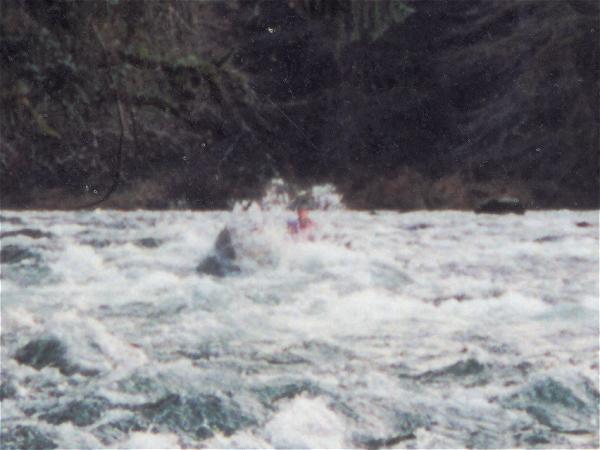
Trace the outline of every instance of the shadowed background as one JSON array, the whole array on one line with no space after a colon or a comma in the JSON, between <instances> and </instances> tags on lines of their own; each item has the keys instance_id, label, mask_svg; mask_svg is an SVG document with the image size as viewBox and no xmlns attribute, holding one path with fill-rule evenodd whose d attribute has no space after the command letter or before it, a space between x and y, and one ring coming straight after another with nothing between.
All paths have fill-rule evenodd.
<instances>
[{"instance_id":1,"label":"shadowed background","mask_svg":"<svg viewBox=\"0 0 600 450\"><path fill-rule=\"evenodd\" d=\"M330 0L194 2L121 0L77 2L43 0L2 1L0 19L0 182L3 208L77 208L93 204L121 208L225 208L233 199L257 197L267 180L278 175L300 185L333 181L350 206L360 208L471 208L488 197L513 196L531 208L598 208L600 10L596 1L362 1Z\"/></svg>"}]
</instances>

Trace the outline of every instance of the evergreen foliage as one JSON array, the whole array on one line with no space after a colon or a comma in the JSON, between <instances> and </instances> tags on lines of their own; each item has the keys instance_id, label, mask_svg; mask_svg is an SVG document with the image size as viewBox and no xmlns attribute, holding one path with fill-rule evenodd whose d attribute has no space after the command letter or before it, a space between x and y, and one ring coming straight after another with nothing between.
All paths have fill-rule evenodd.
<instances>
[{"instance_id":1,"label":"evergreen foliage","mask_svg":"<svg viewBox=\"0 0 600 450\"><path fill-rule=\"evenodd\" d=\"M478 195L511 186L536 205L598 205L598 46L598 6L592 1L546 2L531 0L521 2L370 0L322 0L197 2L126 0L61 1L57 0L16 0L0 4L0 186L6 206L78 207L112 196L107 205L159 207L178 205L202 208L225 207L229 198L257 196L263 183L276 174L303 183L334 181L359 206L416 207L469 206ZM488 180L497 180L495 187L480 186ZM399 192L409 186L412 197Z\"/></svg>"}]
</instances>

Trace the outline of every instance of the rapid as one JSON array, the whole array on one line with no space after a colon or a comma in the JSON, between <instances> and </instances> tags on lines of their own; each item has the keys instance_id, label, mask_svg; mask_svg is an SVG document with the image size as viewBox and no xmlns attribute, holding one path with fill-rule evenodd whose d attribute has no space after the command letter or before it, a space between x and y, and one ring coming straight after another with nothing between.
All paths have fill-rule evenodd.
<instances>
[{"instance_id":1,"label":"rapid","mask_svg":"<svg viewBox=\"0 0 600 450\"><path fill-rule=\"evenodd\" d=\"M288 210L237 207L231 212L152 211L2 212L1 331L1 414L2 448L315 448L598 447L599 405L598 366L598 211L546 211L499 216L457 212L358 212L335 208L311 213L317 228L312 240L287 235ZM239 272L220 277L196 272L197 263L212 252L215 239L225 225L233 229Z\"/></svg>"}]
</instances>

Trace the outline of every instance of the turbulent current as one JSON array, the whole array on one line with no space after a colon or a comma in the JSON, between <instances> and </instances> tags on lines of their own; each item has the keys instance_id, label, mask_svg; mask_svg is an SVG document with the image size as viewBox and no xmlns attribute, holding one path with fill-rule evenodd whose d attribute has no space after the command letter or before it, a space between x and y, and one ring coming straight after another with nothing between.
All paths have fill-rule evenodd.
<instances>
[{"instance_id":1,"label":"turbulent current","mask_svg":"<svg viewBox=\"0 0 600 450\"><path fill-rule=\"evenodd\" d=\"M528 212L524 215L495 216L458 212L373 213L338 210L315 212L311 217L317 225L311 238L286 234L286 212L271 215L239 210L235 212L2 212L1 448L73 448L292 447L299 448L598 447L599 403L598 368L598 213L565 211ZM198 263L212 253L215 240L223 226L232 224L238 270L222 277L197 272Z\"/></svg>"}]
</instances>

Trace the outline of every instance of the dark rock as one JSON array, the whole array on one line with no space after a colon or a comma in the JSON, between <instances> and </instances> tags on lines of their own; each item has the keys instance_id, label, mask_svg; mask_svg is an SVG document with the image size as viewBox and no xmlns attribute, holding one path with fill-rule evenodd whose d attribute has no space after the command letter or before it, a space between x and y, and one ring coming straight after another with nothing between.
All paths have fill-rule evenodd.
<instances>
[{"instance_id":1,"label":"dark rock","mask_svg":"<svg viewBox=\"0 0 600 450\"><path fill-rule=\"evenodd\" d=\"M229 273L237 268L236 266L233 266L229 263L215 256L207 256L197 267L197 272L209 275L220 277L225 277Z\"/></svg>"},{"instance_id":2,"label":"dark rock","mask_svg":"<svg viewBox=\"0 0 600 450\"><path fill-rule=\"evenodd\" d=\"M0 262L3 263L13 264L18 263L24 260L30 259L37 260L39 259L39 255L36 254L25 248L15 245L9 245L3 246L0 250Z\"/></svg>"},{"instance_id":3,"label":"dark rock","mask_svg":"<svg viewBox=\"0 0 600 450\"><path fill-rule=\"evenodd\" d=\"M107 408L109 404L107 400L103 398L90 398L82 400L75 400L70 402L65 405L60 406L49 412L40 416L40 419L52 424L58 425L66 422L70 422L77 426L81 427L91 425L99 419Z\"/></svg>"},{"instance_id":4,"label":"dark rock","mask_svg":"<svg viewBox=\"0 0 600 450\"><path fill-rule=\"evenodd\" d=\"M219 234L216 240L215 245L215 251L218 256L224 259L233 260L236 258L236 253L232 241L231 234L228 228L224 228Z\"/></svg>"},{"instance_id":5,"label":"dark rock","mask_svg":"<svg viewBox=\"0 0 600 450\"><path fill-rule=\"evenodd\" d=\"M67 350L66 346L59 340L55 338L39 338L31 341L17 351L14 358L21 364L27 365L39 370L48 366L57 368L65 375L70 375L76 372L76 368L69 363L66 358Z\"/></svg>"},{"instance_id":6,"label":"dark rock","mask_svg":"<svg viewBox=\"0 0 600 450\"><path fill-rule=\"evenodd\" d=\"M413 231L430 228L432 227L432 225L424 223L418 223L420 224L416 224L408 226L405 229L409 231Z\"/></svg>"},{"instance_id":7,"label":"dark rock","mask_svg":"<svg viewBox=\"0 0 600 450\"><path fill-rule=\"evenodd\" d=\"M432 372L433 374L440 375L445 375L445 374L458 377L463 377L472 375L476 375L481 373L485 370L485 366L475 359L472 358L465 361L460 361L441 370Z\"/></svg>"},{"instance_id":8,"label":"dark rock","mask_svg":"<svg viewBox=\"0 0 600 450\"><path fill-rule=\"evenodd\" d=\"M135 242L136 245L141 247L148 248L155 248L159 247L162 243L162 240L157 239L153 238L143 238L136 241Z\"/></svg>"},{"instance_id":9,"label":"dark rock","mask_svg":"<svg viewBox=\"0 0 600 450\"><path fill-rule=\"evenodd\" d=\"M550 235L535 239L536 244L537 243L554 242L559 241L564 238L563 237L563 236Z\"/></svg>"},{"instance_id":10,"label":"dark rock","mask_svg":"<svg viewBox=\"0 0 600 450\"><path fill-rule=\"evenodd\" d=\"M9 381L3 381L0 385L0 401L5 400L3 399L13 398L16 394L16 389L13 384Z\"/></svg>"},{"instance_id":11,"label":"dark rock","mask_svg":"<svg viewBox=\"0 0 600 450\"><path fill-rule=\"evenodd\" d=\"M91 246L95 248L104 248L110 245L111 245L111 241L107 239L87 239L89 240L85 240L81 241L81 244Z\"/></svg>"},{"instance_id":12,"label":"dark rock","mask_svg":"<svg viewBox=\"0 0 600 450\"><path fill-rule=\"evenodd\" d=\"M376 450L382 448L388 448L393 447L406 440L416 439L415 433L411 433L403 434L396 435L383 438L374 438L358 437L354 439L358 447L362 447L371 450Z\"/></svg>"},{"instance_id":13,"label":"dark rock","mask_svg":"<svg viewBox=\"0 0 600 450\"><path fill-rule=\"evenodd\" d=\"M1 445L3 450L21 450L25 449L29 450L38 449L45 449L45 450L58 448L57 444L44 435L44 434L34 427L30 426L17 425L15 428L7 430L2 429L2 434Z\"/></svg>"},{"instance_id":14,"label":"dark rock","mask_svg":"<svg viewBox=\"0 0 600 450\"><path fill-rule=\"evenodd\" d=\"M41 230L25 228L26 229L22 229L1 233L0 234L0 238L4 238L14 236L24 236L29 237L33 239L47 238L51 238L53 236L52 233L46 232L41 231Z\"/></svg>"},{"instance_id":15,"label":"dark rock","mask_svg":"<svg viewBox=\"0 0 600 450\"><path fill-rule=\"evenodd\" d=\"M273 365L290 365L309 364L310 360L290 352L281 352L283 353L274 354L266 356L264 360Z\"/></svg>"},{"instance_id":16,"label":"dark rock","mask_svg":"<svg viewBox=\"0 0 600 450\"><path fill-rule=\"evenodd\" d=\"M473 298L465 294L457 294L455 295L447 296L443 296L437 297L433 299L433 303L436 307L447 301L454 300L458 302L462 302L465 301L470 300Z\"/></svg>"},{"instance_id":17,"label":"dark rock","mask_svg":"<svg viewBox=\"0 0 600 450\"><path fill-rule=\"evenodd\" d=\"M524 214L525 208L519 199L510 197L501 197L503 198L491 199L484 202L474 209L476 213L503 214L509 213Z\"/></svg>"},{"instance_id":18,"label":"dark rock","mask_svg":"<svg viewBox=\"0 0 600 450\"><path fill-rule=\"evenodd\" d=\"M23 222L20 218L16 217L9 217L1 215L0 216L0 222L5 222L11 224L17 225L21 225L24 223Z\"/></svg>"},{"instance_id":19,"label":"dark rock","mask_svg":"<svg viewBox=\"0 0 600 450\"><path fill-rule=\"evenodd\" d=\"M427 382L436 382L452 380L459 380L471 384L481 384L486 382L485 373L486 366L475 359L471 358L469 359L459 361L449 366L440 369L428 371L415 376L410 376L407 378L413 378L420 381Z\"/></svg>"},{"instance_id":20,"label":"dark rock","mask_svg":"<svg viewBox=\"0 0 600 450\"><path fill-rule=\"evenodd\" d=\"M581 222L577 222L576 225L577 227L586 228L594 226L588 222L583 221Z\"/></svg>"},{"instance_id":21,"label":"dark rock","mask_svg":"<svg viewBox=\"0 0 600 450\"><path fill-rule=\"evenodd\" d=\"M230 231L225 227L219 234L215 242L214 250L214 254L207 257L201 261L195 270L199 273L211 275L219 277L224 277L229 274L240 272L240 268L234 263L236 257L236 253L232 241Z\"/></svg>"}]
</instances>

